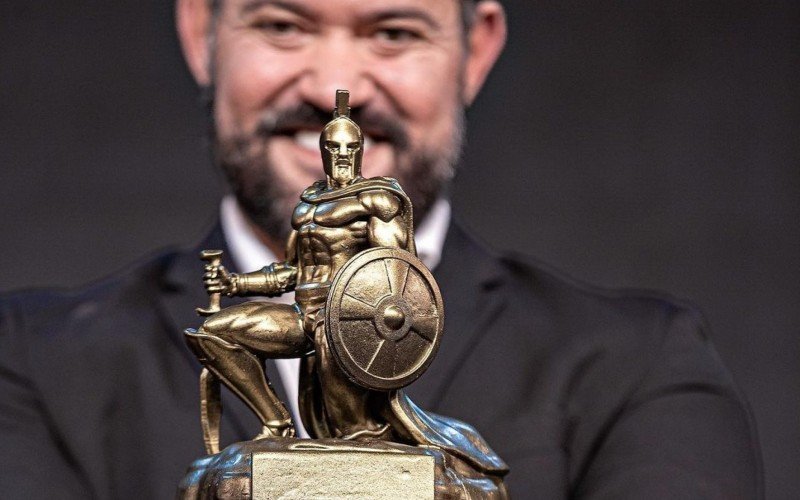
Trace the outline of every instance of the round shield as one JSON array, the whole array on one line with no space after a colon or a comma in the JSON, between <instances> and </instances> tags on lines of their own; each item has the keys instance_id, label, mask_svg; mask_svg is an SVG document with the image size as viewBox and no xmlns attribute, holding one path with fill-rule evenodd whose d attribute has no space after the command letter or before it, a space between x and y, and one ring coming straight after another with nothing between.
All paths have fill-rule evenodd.
<instances>
[{"instance_id":1,"label":"round shield","mask_svg":"<svg viewBox=\"0 0 800 500\"><path fill-rule=\"evenodd\" d=\"M439 289L431 273L417 257L407 251L384 247L363 250L350 260L337 274L333 281L326 305L325 322L326 335L340 366L355 383L367 388L379 390L392 390L408 385L425 371L433 359L439 347L443 328L443 303Z\"/></svg>"}]
</instances>

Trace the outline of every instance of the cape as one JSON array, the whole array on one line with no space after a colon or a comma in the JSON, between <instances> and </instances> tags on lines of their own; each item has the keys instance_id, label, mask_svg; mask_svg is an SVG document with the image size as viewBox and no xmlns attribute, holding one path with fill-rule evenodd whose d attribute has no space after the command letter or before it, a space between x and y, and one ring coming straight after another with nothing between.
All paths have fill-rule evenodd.
<instances>
[{"instance_id":1,"label":"cape","mask_svg":"<svg viewBox=\"0 0 800 500\"><path fill-rule=\"evenodd\" d=\"M402 389L391 392L390 403L392 414L399 420L395 424L395 429L416 445L435 446L441 448L463 460L480 472L498 476L503 476L509 472L509 467L490 447L474 427L462 421L423 410L413 403L406 393Z\"/></svg>"}]
</instances>

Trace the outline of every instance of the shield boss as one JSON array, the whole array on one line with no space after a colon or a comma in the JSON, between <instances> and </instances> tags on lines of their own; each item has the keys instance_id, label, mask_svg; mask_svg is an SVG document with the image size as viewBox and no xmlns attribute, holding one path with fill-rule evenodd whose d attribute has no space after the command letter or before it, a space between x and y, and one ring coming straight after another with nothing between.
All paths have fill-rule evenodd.
<instances>
[{"instance_id":1,"label":"shield boss","mask_svg":"<svg viewBox=\"0 0 800 500\"><path fill-rule=\"evenodd\" d=\"M400 388L411 383L425 371L433 359L439 347L443 328L443 303L439 289L431 273L418 258L409 252L392 248L380 247L365 250L356 255L336 274L328 297L325 312L325 331L335 357L346 374L356 383L369 389L388 390Z\"/></svg>"}]
</instances>

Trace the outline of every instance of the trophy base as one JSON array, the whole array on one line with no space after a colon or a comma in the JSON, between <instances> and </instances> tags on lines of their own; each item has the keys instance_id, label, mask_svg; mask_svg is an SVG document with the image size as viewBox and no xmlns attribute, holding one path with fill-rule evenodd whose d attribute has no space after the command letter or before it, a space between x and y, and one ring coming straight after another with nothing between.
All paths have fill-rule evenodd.
<instances>
[{"instance_id":1,"label":"trophy base","mask_svg":"<svg viewBox=\"0 0 800 500\"><path fill-rule=\"evenodd\" d=\"M351 441L335 439L304 440L285 438L271 438L233 444L218 454L201 458L193 463L179 488L177 498L185 500L202 500L215 498L264 500L271 499L355 499L363 500L434 499L435 493L437 460L442 461L442 451L430 448L409 446L385 441Z\"/></svg>"},{"instance_id":2,"label":"trophy base","mask_svg":"<svg viewBox=\"0 0 800 500\"><path fill-rule=\"evenodd\" d=\"M417 448L394 445L387 447L385 442L359 443L348 441L326 440L308 441L302 440L293 442L284 452L275 450L254 452L252 456L251 483L253 500L282 499L306 499L310 498L382 500L409 499L434 499L435 462L434 457Z\"/></svg>"}]
</instances>

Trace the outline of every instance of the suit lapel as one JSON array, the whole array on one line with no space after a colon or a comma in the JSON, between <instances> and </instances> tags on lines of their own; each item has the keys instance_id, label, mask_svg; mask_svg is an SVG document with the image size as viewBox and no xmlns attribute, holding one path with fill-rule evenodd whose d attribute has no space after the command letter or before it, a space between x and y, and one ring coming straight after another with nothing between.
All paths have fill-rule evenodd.
<instances>
[{"instance_id":1,"label":"suit lapel","mask_svg":"<svg viewBox=\"0 0 800 500\"><path fill-rule=\"evenodd\" d=\"M169 333L172 340L181 346L186 358L199 373L200 367L195 357L186 346L182 331L187 328L198 328L202 322L202 318L194 311L198 307L205 307L208 303L208 296L203 287L202 282L203 264L199 257L200 249L221 249L225 251L223 264L230 269L231 264L220 225L216 225L206 239L204 239L195 250L178 252L165 271L161 285L158 300L161 306L164 319L169 325Z\"/></svg>"},{"instance_id":2,"label":"suit lapel","mask_svg":"<svg viewBox=\"0 0 800 500\"><path fill-rule=\"evenodd\" d=\"M425 374L408 389L409 394L423 407L435 410L463 362L503 309L506 302L501 292L505 274L498 258L488 249L468 235L456 221L450 225L444 246L441 261L433 273L443 294L445 306L445 330L437 357Z\"/></svg>"},{"instance_id":3,"label":"suit lapel","mask_svg":"<svg viewBox=\"0 0 800 500\"><path fill-rule=\"evenodd\" d=\"M223 256L223 265L230 270L236 270L227 248L221 227L217 224L208 236L194 250L177 253L164 275L158 300L163 318L167 326L171 342L179 349L188 365L198 376L202 367L185 342L183 332L187 328L198 328L204 320L195 312L195 308L207 306L209 299L202 285L203 262L199 258L199 254L202 249L221 249L225 252ZM222 392L223 412L223 433L226 440L236 440L251 439L260 428L252 412L235 396L224 387ZM285 393L281 383L274 384L280 397L285 398ZM223 299L225 307L240 301L242 299ZM277 376L274 367L267 366L267 372L273 376ZM198 419L199 417L199 392L198 394Z\"/></svg>"}]
</instances>

